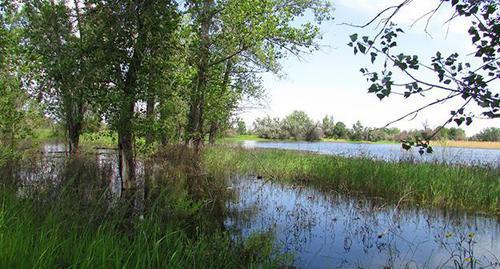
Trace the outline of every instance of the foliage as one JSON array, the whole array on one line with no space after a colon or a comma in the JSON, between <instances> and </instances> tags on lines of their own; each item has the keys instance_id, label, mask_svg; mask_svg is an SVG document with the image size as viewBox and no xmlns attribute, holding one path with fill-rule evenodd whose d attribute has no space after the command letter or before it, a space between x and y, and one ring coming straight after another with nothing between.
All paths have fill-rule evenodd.
<instances>
[{"instance_id":1,"label":"foliage","mask_svg":"<svg viewBox=\"0 0 500 269\"><path fill-rule=\"evenodd\" d=\"M322 120L321 124L321 128L325 137L328 138L333 138L335 135L335 124L333 116L331 116L325 115L325 116Z\"/></svg>"},{"instance_id":2,"label":"foliage","mask_svg":"<svg viewBox=\"0 0 500 269\"><path fill-rule=\"evenodd\" d=\"M18 74L22 73L24 69L23 59L20 44L23 31L18 22L18 13L15 7L0 3L0 168L6 162L18 156L17 151L17 145L20 140L26 137L39 125L42 118L39 113L39 108L36 103L31 101L21 87L22 81Z\"/></svg>"},{"instance_id":3,"label":"foliage","mask_svg":"<svg viewBox=\"0 0 500 269\"><path fill-rule=\"evenodd\" d=\"M482 141L488 141L499 142L500 140L500 128L492 127L488 128L486 128L476 135L472 137L473 140Z\"/></svg>"},{"instance_id":4,"label":"foliage","mask_svg":"<svg viewBox=\"0 0 500 269\"><path fill-rule=\"evenodd\" d=\"M353 125L352 129L352 133L351 131L349 138L352 140L367 140L367 132L368 134L366 127L363 126L360 121L358 121Z\"/></svg>"},{"instance_id":5,"label":"foliage","mask_svg":"<svg viewBox=\"0 0 500 269\"><path fill-rule=\"evenodd\" d=\"M91 67L88 62L89 52L86 48L88 26L86 24L87 20L83 18L78 4L71 6L64 1L33 0L24 2L22 6L24 12L23 25L25 32L23 39L27 57L30 61L29 68L24 76L26 90L46 104L47 112L55 121L60 122L65 126L70 152L74 153L78 151L79 137L82 131L84 119L88 101L87 95L92 88Z\"/></svg>"},{"instance_id":6,"label":"foliage","mask_svg":"<svg viewBox=\"0 0 500 269\"><path fill-rule=\"evenodd\" d=\"M246 135L247 133L246 123L240 118L238 116L235 120L235 124L236 134L241 135Z\"/></svg>"},{"instance_id":7,"label":"foliage","mask_svg":"<svg viewBox=\"0 0 500 269\"><path fill-rule=\"evenodd\" d=\"M318 0L297 0L289 1L273 0L265 1L255 0L233 1L194 0L186 2L187 12L190 16L190 25L194 34L191 45L191 65L196 71L192 78L192 87L189 101L190 105L188 132L188 142L192 143L198 148L203 140L204 135L206 104L220 103L214 107L223 107L223 110L215 109L208 111L207 115L220 115L219 121L224 122L229 118L227 112L236 108L237 100L241 100L241 95L253 96L259 89L260 79L253 74L264 71L279 72L279 60L291 55L299 56L307 52L317 49L316 40L320 37L319 24L323 21L331 18L331 9L328 1ZM302 24L294 23L300 18L304 17L306 13L313 15ZM218 124L213 118L211 124ZM226 97L236 96L236 99Z\"/></svg>"},{"instance_id":8,"label":"foliage","mask_svg":"<svg viewBox=\"0 0 500 269\"><path fill-rule=\"evenodd\" d=\"M333 138L342 139L347 138L349 133L349 131L346 126L343 122L340 121L336 123L333 129Z\"/></svg>"},{"instance_id":9,"label":"foliage","mask_svg":"<svg viewBox=\"0 0 500 269\"><path fill-rule=\"evenodd\" d=\"M259 136L257 137L268 139L286 139L288 136L288 134L282 133L282 129L281 122L279 118L272 118L268 116L265 117L256 119L254 123L254 127L253 132Z\"/></svg>"},{"instance_id":10,"label":"foliage","mask_svg":"<svg viewBox=\"0 0 500 269\"><path fill-rule=\"evenodd\" d=\"M414 139L425 140L431 133L436 132L432 140L449 140L460 141L468 139L463 129L454 127L449 128L443 127L439 127L432 129L426 127L419 130L406 130L402 131L397 128L381 128L365 127L359 120L349 130L343 122L333 122L333 116L323 118L322 124L315 123L304 112L298 111L294 111L284 119L266 117L257 119L254 123L254 132L258 137L266 139L289 139L313 141L319 140L323 137L334 139L348 139L354 141L368 141L372 142L383 141L408 141ZM472 139L484 141L497 141L494 135L497 128L492 128L482 131L487 134L481 136L479 135L472 137Z\"/></svg>"},{"instance_id":11,"label":"foliage","mask_svg":"<svg viewBox=\"0 0 500 269\"><path fill-rule=\"evenodd\" d=\"M305 112L301 111L294 111L285 117L282 122L282 127L284 131L288 133L290 138L297 140L306 140L311 141L320 139L322 135L317 133L318 126L309 117Z\"/></svg>"},{"instance_id":12,"label":"foliage","mask_svg":"<svg viewBox=\"0 0 500 269\"><path fill-rule=\"evenodd\" d=\"M294 111L282 120L278 118L273 119L268 116L256 119L254 123L254 133L258 135L259 137L269 139L288 139L314 141L319 140L323 137L323 132L318 123L314 123L304 111Z\"/></svg>"},{"instance_id":13,"label":"foliage","mask_svg":"<svg viewBox=\"0 0 500 269\"><path fill-rule=\"evenodd\" d=\"M399 35L404 33L403 29L397 27L392 21L399 11L411 1L404 1L398 5L392 6L382 11L368 23L358 27L366 27L380 19L382 29L373 37L365 36L361 37L357 34L352 34L348 45L353 48L354 54L360 53L370 56L372 64L381 59L384 68L380 71L370 71L367 67L360 70L370 84L367 92L375 94L381 100L393 94L400 94L407 98L433 90L447 95L403 116L390 124L416 114L426 108L441 103L446 100L457 98L463 99L462 105L451 111L449 119L443 124L442 128L450 122L454 122L459 126L464 123L470 126L475 115L469 110L470 104L475 103L482 111L481 115L490 118L496 118L500 116L500 94L492 91L493 83L499 77L498 60L497 54L500 50L499 36L498 1L439 0L437 7L424 15L429 21L437 11L444 5L450 4L455 12L448 22L452 24L455 17L464 17L470 19L471 25L468 31L472 44L476 49L472 59L467 63L457 52L445 57L439 50L429 63L425 63L416 55L410 55L403 52L396 52L398 46L397 39ZM432 148L428 146L429 140L439 133L440 127L427 136L403 143L403 148L409 148L414 145L420 147L422 151L432 152ZM436 77L436 81L425 81L418 78L418 72L433 71ZM400 74L409 81L401 82L397 81ZM398 87L404 92L397 92ZM386 18L383 14L389 14ZM474 62L480 62L473 66Z\"/></svg>"}]
</instances>

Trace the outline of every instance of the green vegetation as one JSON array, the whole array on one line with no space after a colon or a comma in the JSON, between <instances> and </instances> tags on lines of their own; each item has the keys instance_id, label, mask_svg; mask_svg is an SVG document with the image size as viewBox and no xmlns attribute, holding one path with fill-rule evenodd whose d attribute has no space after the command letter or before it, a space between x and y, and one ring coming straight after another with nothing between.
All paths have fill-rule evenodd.
<instances>
[{"instance_id":1,"label":"green vegetation","mask_svg":"<svg viewBox=\"0 0 500 269\"><path fill-rule=\"evenodd\" d=\"M473 140L480 141L495 141L500 142L500 128L490 127L491 128L486 128L472 138Z\"/></svg>"},{"instance_id":2,"label":"green vegetation","mask_svg":"<svg viewBox=\"0 0 500 269\"><path fill-rule=\"evenodd\" d=\"M397 128L376 128L363 126L362 122L358 121L351 128L347 128L345 124L341 121L335 122L333 116L325 116L321 122L314 122L304 111L294 111L283 119L269 117L259 118L255 120L252 133L261 138L275 140L294 140L317 141L324 139L332 141L341 140L374 142L385 141L401 142L405 140L420 139L425 139L431 136L434 141L439 140L447 140L460 141L468 139L463 129L453 127L449 128L443 127L439 127L432 129L427 126L420 130L406 130L402 131ZM485 128L481 133L469 138L473 140L498 142L500 137L498 128Z\"/></svg>"},{"instance_id":3,"label":"green vegetation","mask_svg":"<svg viewBox=\"0 0 500 269\"><path fill-rule=\"evenodd\" d=\"M277 142L281 141L288 142L295 142L298 140L290 139L270 139L262 138L257 135L249 134L244 135L236 135L228 136L224 137L219 140L220 143L228 143L248 141L267 142ZM319 142L325 142L348 143L359 143L382 144L394 144L399 142L394 141L384 140L374 142L361 140L362 141L354 141L347 139L326 138L322 138Z\"/></svg>"},{"instance_id":4,"label":"green vegetation","mask_svg":"<svg viewBox=\"0 0 500 269\"><path fill-rule=\"evenodd\" d=\"M331 190L336 190L348 193L380 196L396 202L402 197L415 203L427 206L434 206L455 209L475 210L492 214L499 214L500 204L500 170L491 168L452 166L429 163L391 163L363 158L346 158L280 150L248 150L235 148L213 147L206 150L205 155L205 162L210 172L227 171L239 173L251 173L261 175L270 180L286 180L315 185Z\"/></svg>"},{"instance_id":5,"label":"green vegetation","mask_svg":"<svg viewBox=\"0 0 500 269\"><path fill-rule=\"evenodd\" d=\"M498 210L498 170L470 167L450 167L434 164L384 163L366 159L350 159L277 151L247 151L223 148L209 148L205 153L205 168L201 162L204 142L215 143L215 138L226 132L235 116L247 104L259 104L265 96L262 73L283 74L281 64L289 56L300 57L320 49L321 24L332 19L331 0L210 0L102 1L25 0L0 2L0 268L28 267L126 268L261 267L276 266L268 238L257 236L240 242L221 227L226 194L213 176L231 171L260 173L272 178L307 181L349 192L362 192L394 199L405 195L419 203L453 208L474 209L491 213ZM438 76L440 85L418 81L395 83L389 68L398 68L407 74L419 68L418 56L390 54L389 49L398 45L392 40L400 31L386 20L378 40L352 35L350 44L356 52L370 53L373 62L382 55L391 62L379 73L361 69L371 82L370 91L382 99L390 95L392 87L403 87L405 98L432 89L445 90L448 97L436 103L460 96L467 102L451 114L450 122L471 124L473 116L464 109L471 100L481 107L483 116L497 119L500 101L488 85L499 77L496 54L499 50L495 6L486 1L444 1L455 7L458 15L482 17L484 22L468 30L482 63L477 69L458 62L457 54L444 58L439 52L429 65ZM350 128L330 117L316 123L305 112L295 111L283 119L259 118L253 132L261 138L317 141L322 138L367 141L399 140L417 137L417 142L407 146L428 146L430 138L460 139L465 136L461 129L438 128L401 132L396 129L377 129L365 127L359 121ZM26 182L26 173L43 174L47 168L39 166L47 159L39 159L39 142L64 140L68 151L61 174L53 174L41 181ZM121 197L112 200L105 171L83 159L90 147L116 148L117 154L111 166L120 182ZM489 129L477 136L478 140L498 139L498 129ZM236 134L249 135L245 123L236 118ZM156 178L162 188L151 188L157 167L163 176Z\"/></svg>"},{"instance_id":6,"label":"green vegetation","mask_svg":"<svg viewBox=\"0 0 500 269\"><path fill-rule=\"evenodd\" d=\"M6 178L3 178L0 188L0 268L205 268L259 268L276 267L280 257L274 255L270 234L256 234L244 240L235 241L230 233L221 229L219 223L224 216L213 210L224 202L206 197L196 201L192 199L186 188L187 173L181 169L182 165L169 165L168 162L163 163L161 172L155 175L155 180L161 183L157 189L152 189L145 200L135 202L145 204L146 208L143 212L130 208L130 198L117 198L111 199L109 191L101 183L106 172L98 168L92 159L79 159L68 163L55 181L64 183L54 187L50 180L47 185L32 185L22 189L23 196L12 189L13 185L6 184ZM225 190L212 183L211 192Z\"/></svg>"}]
</instances>

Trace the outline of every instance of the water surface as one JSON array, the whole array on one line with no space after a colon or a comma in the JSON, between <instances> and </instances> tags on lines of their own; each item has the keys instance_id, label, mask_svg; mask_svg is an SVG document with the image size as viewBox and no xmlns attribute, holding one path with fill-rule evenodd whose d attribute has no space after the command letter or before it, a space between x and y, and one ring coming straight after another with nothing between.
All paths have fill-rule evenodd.
<instances>
[{"instance_id":1,"label":"water surface","mask_svg":"<svg viewBox=\"0 0 500 269\"><path fill-rule=\"evenodd\" d=\"M500 224L496 219L472 214L444 212L446 211L412 208L398 208L394 205L387 205L377 199L358 199L334 193L326 193L307 187L278 184L246 176L238 176L230 181L237 194L236 198L228 204L229 208L239 212L226 220L226 226L245 235L260 231L274 231L276 237L275 242L281 250L295 255L294 266L305 268L383 268L387 266L391 268L456 268L455 262L465 265L471 265L466 261L470 258L482 266L498 269L500 253Z\"/></svg>"},{"instance_id":2,"label":"water surface","mask_svg":"<svg viewBox=\"0 0 500 269\"><path fill-rule=\"evenodd\" d=\"M435 153L419 155L417 148L407 151L402 149L400 144L379 144L357 143L319 142L269 142L243 141L242 146L246 148L266 148L281 149L305 151L314 152L322 154L335 155L349 157L366 157L388 161L405 161L428 162L440 162L450 164L485 165L496 167L500 166L500 150L496 149L463 148L449 147L433 147Z\"/></svg>"},{"instance_id":3,"label":"water surface","mask_svg":"<svg viewBox=\"0 0 500 269\"><path fill-rule=\"evenodd\" d=\"M226 202L228 214L223 223L228 230L234 232L235 238L239 235L247 236L255 232L264 232L271 231L275 236L275 244L280 251L294 255L293 266L305 268L456 268L460 265L469 266L471 261L477 263L475 268L500 268L500 222L494 218L474 214L413 207L403 202L399 205L387 204L381 199L365 197L353 197L333 192L327 192L305 186L275 183L250 176L233 176L228 179L227 186L234 193L234 197ZM33 169L20 171L23 179L19 192L23 196L36 186L58 185L57 176L62 170L66 157L63 146L48 145L43 148L44 155L34 160ZM121 187L117 171L116 151L111 150L99 150L90 154L99 166L107 171L106 184L114 195L119 196ZM143 176L142 165L138 162L138 176Z\"/></svg>"}]
</instances>

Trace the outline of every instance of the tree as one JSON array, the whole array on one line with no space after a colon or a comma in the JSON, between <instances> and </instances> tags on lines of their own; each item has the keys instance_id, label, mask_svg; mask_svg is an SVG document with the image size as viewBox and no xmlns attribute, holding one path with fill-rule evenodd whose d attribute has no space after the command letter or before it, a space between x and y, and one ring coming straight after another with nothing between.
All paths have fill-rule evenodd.
<instances>
[{"instance_id":1,"label":"tree","mask_svg":"<svg viewBox=\"0 0 500 269\"><path fill-rule=\"evenodd\" d=\"M15 26L15 22L13 19L13 13L9 6L2 3L0 6L0 168L8 161L13 158L13 155L17 141L23 133L24 127L21 123L24 119L25 115L22 108L26 101L26 97L20 88L20 82L16 75L17 71L16 66L18 58L19 49L16 44L19 44L19 30Z\"/></svg>"},{"instance_id":2,"label":"tree","mask_svg":"<svg viewBox=\"0 0 500 269\"><path fill-rule=\"evenodd\" d=\"M137 109L137 104L146 102L154 106L155 102L150 100L168 85L168 73L165 67L172 52L171 42L178 25L178 17L176 4L169 0L154 1L129 0L125 1L101 1L88 5L87 19L93 28L89 36L88 49L92 51L91 58L93 79L95 87L94 96L95 105L99 107L112 129L116 130L118 134L119 168L123 189L133 189L135 185L135 156L134 149L135 131L137 127L137 112L141 112L141 108Z\"/></svg>"},{"instance_id":3,"label":"tree","mask_svg":"<svg viewBox=\"0 0 500 269\"><path fill-rule=\"evenodd\" d=\"M247 134L246 123L240 118L236 118L236 133L239 135L243 135Z\"/></svg>"},{"instance_id":4,"label":"tree","mask_svg":"<svg viewBox=\"0 0 500 269\"><path fill-rule=\"evenodd\" d=\"M365 131L365 127L360 123L362 122L358 121L354 124L353 123L352 131L350 135L350 139L353 140L366 140Z\"/></svg>"},{"instance_id":5,"label":"tree","mask_svg":"<svg viewBox=\"0 0 500 269\"><path fill-rule=\"evenodd\" d=\"M455 98L463 98L463 103L456 109L450 112L450 118L429 135L415 141L404 141L403 146L406 150L414 146L420 147L420 152L432 152L429 142L437 133L449 123L454 122L459 126L464 123L469 126L476 115L467 109L474 103L482 109L481 116L489 118L500 118L500 94L492 91L492 84L500 75L497 54L500 50L500 24L498 20L497 10L498 2L493 0L480 0L476 1L460 0L441 0L437 2L436 8L425 14L421 19L425 18L429 21L442 6L448 4L454 9L454 13L447 23L452 23L455 17L466 17L472 20L468 33L476 50L474 56L479 63L475 66L469 62L463 62L458 53L453 53L447 57L438 51L429 63L425 63L416 55L395 52L398 46L396 39L399 35L404 33L403 29L396 27L392 20L401 9L412 1L404 0L400 4L386 8L366 24L357 26L363 28L375 23L379 20L382 27L374 37L365 36L359 37L357 33L350 36L351 41L348 45L352 47L355 54L360 53L370 56L372 63L376 62L381 56L384 63L382 71L370 71L367 67L360 70L370 84L368 91L376 95L381 100L393 94L401 94L406 98L429 91L438 91L446 94L446 96L408 113L391 122L386 126L403 119L415 115L427 108ZM433 71L437 77L436 81L425 81L418 78L417 74L423 70ZM397 72L402 75L408 80L401 82L396 80ZM403 89L402 93L396 90Z\"/></svg>"},{"instance_id":6,"label":"tree","mask_svg":"<svg viewBox=\"0 0 500 269\"><path fill-rule=\"evenodd\" d=\"M483 129L483 130L471 138L474 140L481 141L486 141L499 142L500 140L500 128L491 127Z\"/></svg>"},{"instance_id":7,"label":"tree","mask_svg":"<svg viewBox=\"0 0 500 269\"><path fill-rule=\"evenodd\" d=\"M192 0L187 2L188 12L191 16L192 29L196 34L196 38L192 44L193 52L192 66L197 70L193 78L193 86L191 92L187 143L192 144L197 149L201 146L204 136L204 127L207 96L212 92L209 81L216 75L221 74L213 70L220 70L220 66L232 67L235 62L239 62L244 69L246 73L255 72L260 70L277 72L279 70L278 61L290 54L299 56L308 50L313 50L317 48L315 41L319 36L319 29L318 24L323 20L330 18L330 6L327 1L319 0L295 0L291 1L271 0L263 1L259 0L229 1L199 0ZM314 20L301 25L294 23L297 18L302 16L309 11L314 15ZM231 69L225 71L231 73Z\"/></svg>"},{"instance_id":8,"label":"tree","mask_svg":"<svg viewBox=\"0 0 500 269\"><path fill-rule=\"evenodd\" d=\"M309 117L305 112L301 111L293 111L292 113L286 116L283 120L282 124L283 128L290 136L292 138L296 140L305 140L308 138L308 134L317 128L317 126Z\"/></svg>"},{"instance_id":9,"label":"tree","mask_svg":"<svg viewBox=\"0 0 500 269\"><path fill-rule=\"evenodd\" d=\"M333 116L331 116L325 115L325 116L322 120L322 122L321 127L325 137L329 138L333 138L334 136L334 131L335 125L334 121Z\"/></svg>"},{"instance_id":10,"label":"tree","mask_svg":"<svg viewBox=\"0 0 500 269\"><path fill-rule=\"evenodd\" d=\"M254 123L254 133L258 135L258 137L268 139L288 139L290 136L288 132L284 131L284 128L282 127L282 123L279 118L272 118L269 116L262 118L258 118Z\"/></svg>"},{"instance_id":11,"label":"tree","mask_svg":"<svg viewBox=\"0 0 500 269\"><path fill-rule=\"evenodd\" d=\"M334 128L333 131L333 137L337 139L341 139L349 137L348 136L349 132L345 124L344 123L339 121L339 122L336 123Z\"/></svg>"},{"instance_id":12,"label":"tree","mask_svg":"<svg viewBox=\"0 0 500 269\"><path fill-rule=\"evenodd\" d=\"M458 141L464 140L466 139L466 135L464 130L460 128L451 127L449 130L448 135L448 139Z\"/></svg>"},{"instance_id":13,"label":"tree","mask_svg":"<svg viewBox=\"0 0 500 269\"><path fill-rule=\"evenodd\" d=\"M65 127L70 155L78 151L80 135L83 127L84 115L86 108L86 99L85 94L91 87L88 77L87 52L84 48L86 25L78 1L74 1L73 9L64 1L32 0L25 3L26 18L24 21L27 33L25 37L30 54L30 58L33 62L30 75L31 82L35 94L48 104L49 112L55 119L61 121Z\"/></svg>"}]
</instances>

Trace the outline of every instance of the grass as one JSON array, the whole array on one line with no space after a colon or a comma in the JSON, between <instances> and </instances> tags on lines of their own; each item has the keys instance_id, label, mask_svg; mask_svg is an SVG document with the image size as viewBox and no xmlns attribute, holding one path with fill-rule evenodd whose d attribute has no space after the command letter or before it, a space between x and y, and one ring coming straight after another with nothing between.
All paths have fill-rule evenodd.
<instances>
[{"instance_id":1,"label":"grass","mask_svg":"<svg viewBox=\"0 0 500 269\"><path fill-rule=\"evenodd\" d=\"M271 257L273 250L270 236L257 234L237 242L232 235L214 225L212 213L205 210L212 207L211 200L192 201L186 189L185 176L177 168L170 171L161 170L164 176L156 179L169 181L162 184L163 188L150 198L144 201L147 206L142 218L132 212L128 200L119 200L114 204L109 204L109 195L102 186L100 178L103 172L96 166L95 162L78 160L78 162L68 161L68 165L55 182L63 182L52 189L46 186L30 188L29 195L19 196L17 190L10 185L0 184L0 268L258 268L277 267L277 259Z\"/></svg>"},{"instance_id":2,"label":"grass","mask_svg":"<svg viewBox=\"0 0 500 269\"><path fill-rule=\"evenodd\" d=\"M373 160L366 158L348 158L282 150L256 149L252 150L224 147L213 147L207 149L204 154L207 169L214 172L223 171L234 173L248 173L261 175L268 179L297 182L314 185L330 190L336 190L349 193L383 197L392 201L397 201L404 196L414 204L426 206L435 206L444 208L477 211L500 215L500 170L491 168L456 166L431 163L392 163Z\"/></svg>"},{"instance_id":3,"label":"grass","mask_svg":"<svg viewBox=\"0 0 500 269\"><path fill-rule=\"evenodd\" d=\"M443 141L442 140L438 141L431 141L431 146L448 147L477 148L488 149L500 149L500 142L474 141L459 141L447 140ZM219 140L222 143L230 143L247 141L270 142L296 142L296 140L287 139L285 140L277 140L267 139L261 138L256 135L239 135L235 136L225 137ZM317 142L353 143L376 144L397 144L401 142L395 141L385 140L373 142L371 141L355 141L347 139L342 139L324 138Z\"/></svg>"}]
</instances>

